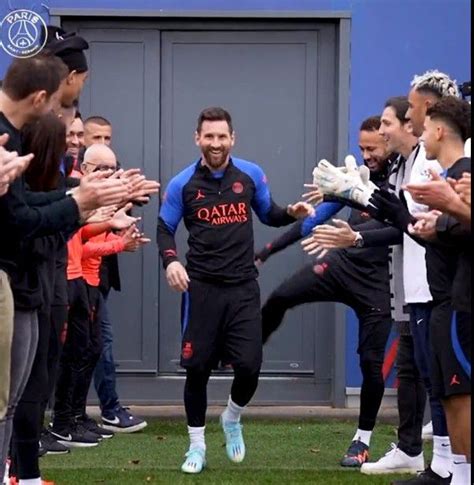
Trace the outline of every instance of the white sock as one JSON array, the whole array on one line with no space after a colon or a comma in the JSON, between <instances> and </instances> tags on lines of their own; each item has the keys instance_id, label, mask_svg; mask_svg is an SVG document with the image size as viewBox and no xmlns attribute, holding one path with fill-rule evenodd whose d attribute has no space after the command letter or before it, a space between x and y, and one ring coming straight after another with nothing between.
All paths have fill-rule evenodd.
<instances>
[{"instance_id":1,"label":"white sock","mask_svg":"<svg viewBox=\"0 0 474 485\"><path fill-rule=\"evenodd\" d=\"M9 474L10 460L7 460L5 466L5 473L3 478L3 482L1 483L8 485L9 481Z\"/></svg>"},{"instance_id":2,"label":"white sock","mask_svg":"<svg viewBox=\"0 0 474 485\"><path fill-rule=\"evenodd\" d=\"M471 485L471 464L467 462L466 456L462 455L452 454L453 460L453 475L451 481L451 485Z\"/></svg>"},{"instance_id":3,"label":"white sock","mask_svg":"<svg viewBox=\"0 0 474 485\"><path fill-rule=\"evenodd\" d=\"M227 406L222 415L222 417L225 421L240 422L240 417L244 407L239 406L233 402L230 396L229 395Z\"/></svg>"},{"instance_id":4,"label":"white sock","mask_svg":"<svg viewBox=\"0 0 474 485\"><path fill-rule=\"evenodd\" d=\"M19 484L20 485L41 485L41 478L36 478L32 479L20 479Z\"/></svg>"},{"instance_id":5,"label":"white sock","mask_svg":"<svg viewBox=\"0 0 474 485\"><path fill-rule=\"evenodd\" d=\"M447 478L452 472L453 464L453 460L449 436L439 436L433 435L433 455L431 463L431 468L435 473L443 478Z\"/></svg>"},{"instance_id":6,"label":"white sock","mask_svg":"<svg viewBox=\"0 0 474 485\"><path fill-rule=\"evenodd\" d=\"M372 431L368 431L359 429L357 429L352 441L357 441L359 440L368 446L370 446L370 441L372 433Z\"/></svg>"},{"instance_id":7,"label":"white sock","mask_svg":"<svg viewBox=\"0 0 474 485\"><path fill-rule=\"evenodd\" d=\"M201 427L192 427L188 426L188 432L190 440L190 449L197 448L201 448L206 450L205 437L205 426Z\"/></svg>"}]
</instances>

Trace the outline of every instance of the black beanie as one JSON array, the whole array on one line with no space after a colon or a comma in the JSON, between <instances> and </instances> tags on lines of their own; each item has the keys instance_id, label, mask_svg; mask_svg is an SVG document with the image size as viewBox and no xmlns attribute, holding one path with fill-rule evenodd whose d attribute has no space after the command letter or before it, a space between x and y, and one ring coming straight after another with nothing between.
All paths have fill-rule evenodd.
<instances>
[{"instance_id":1,"label":"black beanie","mask_svg":"<svg viewBox=\"0 0 474 485\"><path fill-rule=\"evenodd\" d=\"M88 70L88 66L86 57L83 51L88 49L89 45L85 39L73 33L66 33L62 28L51 26L47 26L47 41L45 47L48 51L60 58L67 66L70 71L84 72Z\"/></svg>"}]
</instances>

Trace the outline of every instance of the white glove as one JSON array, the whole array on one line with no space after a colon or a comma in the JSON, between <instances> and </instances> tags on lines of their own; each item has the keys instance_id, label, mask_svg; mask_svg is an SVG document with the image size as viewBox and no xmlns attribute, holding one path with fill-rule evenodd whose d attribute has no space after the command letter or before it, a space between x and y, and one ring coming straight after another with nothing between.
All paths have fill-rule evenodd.
<instances>
[{"instance_id":1,"label":"white glove","mask_svg":"<svg viewBox=\"0 0 474 485\"><path fill-rule=\"evenodd\" d=\"M339 171L344 174L351 175L358 175L358 168L356 160L353 155L346 155L343 166L334 167ZM321 176L321 174L316 166L313 170L313 184L316 185L318 184L318 181ZM318 163L328 164L332 165L327 160L323 159Z\"/></svg>"},{"instance_id":2,"label":"white glove","mask_svg":"<svg viewBox=\"0 0 474 485\"><path fill-rule=\"evenodd\" d=\"M313 171L313 178L314 184L318 186L322 193L335 195L339 197L346 198L365 206L369 205L369 200L372 194L377 187L369 180L370 176L370 171L365 165L358 167L353 156L347 155L345 161L345 167L336 167L326 160L321 160Z\"/></svg>"}]
</instances>

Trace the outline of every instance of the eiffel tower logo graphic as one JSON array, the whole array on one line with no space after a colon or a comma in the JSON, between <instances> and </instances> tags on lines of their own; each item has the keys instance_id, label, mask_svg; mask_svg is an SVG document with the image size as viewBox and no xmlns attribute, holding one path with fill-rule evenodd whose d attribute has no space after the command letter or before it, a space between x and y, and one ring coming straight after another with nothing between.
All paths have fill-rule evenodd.
<instances>
[{"instance_id":1,"label":"eiffel tower logo graphic","mask_svg":"<svg viewBox=\"0 0 474 485\"><path fill-rule=\"evenodd\" d=\"M36 28L30 21L24 20L19 20L11 27L9 36L11 42L14 46L18 48L23 49L30 47L37 41L38 34ZM13 30L15 28L16 32L13 34ZM33 30L34 34L30 31Z\"/></svg>"},{"instance_id":2,"label":"eiffel tower logo graphic","mask_svg":"<svg viewBox=\"0 0 474 485\"><path fill-rule=\"evenodd\" d=\"M47 25L43 18L37 13L33 11L25 9L20 9L9 12L0 21L0 49L2 49L8 54L14 57L21 58L25 58L33 56L42 50L46 43L47 37ZM45 36L41 36L42 32L44 32Z\"/></svg>"}]
</instances>

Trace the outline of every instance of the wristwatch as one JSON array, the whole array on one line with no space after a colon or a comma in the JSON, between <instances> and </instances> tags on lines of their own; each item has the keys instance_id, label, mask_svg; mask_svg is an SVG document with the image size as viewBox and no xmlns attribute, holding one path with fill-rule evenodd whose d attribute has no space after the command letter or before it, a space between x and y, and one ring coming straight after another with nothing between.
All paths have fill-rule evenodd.
<instances>
[{"instance_id":1,"label":"wristwatch","mask_svg":"<svg viewBox=\"0 0 474 485\"><path fill-rule=\"evenodd\" d=\"M364 245L364 241L362 236L359 231L356 234L356 237L354 241L353 246L357 248L362 248Z\"/></svg>"}]
</instances>

